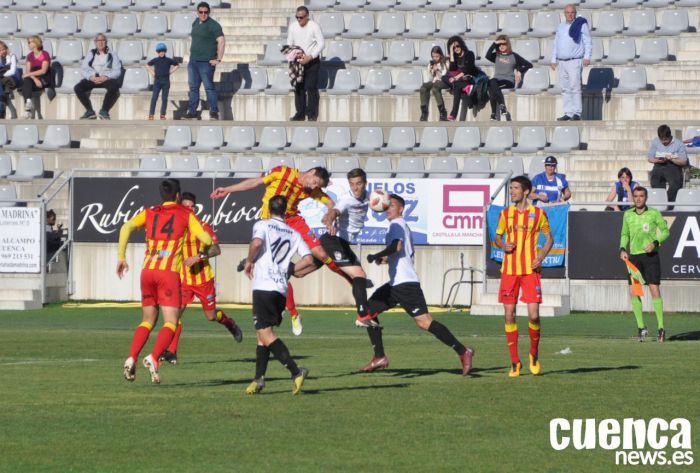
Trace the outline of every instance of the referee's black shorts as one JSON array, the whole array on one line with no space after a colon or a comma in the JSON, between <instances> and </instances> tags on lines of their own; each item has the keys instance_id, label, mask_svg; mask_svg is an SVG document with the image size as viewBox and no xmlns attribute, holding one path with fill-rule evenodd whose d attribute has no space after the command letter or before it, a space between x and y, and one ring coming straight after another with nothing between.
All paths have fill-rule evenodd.
<instances>
[{"instance_id":1,"label":"referee's black shorts","mask_svg":"<svg viewBox=\"0 0 700 473\"><path fill-rule=\"evenodd\" d=\"M356 255L353 251L349 242L344 239L337 236L332 236L327 233L321 236L320 241L323 248L328 255L335 263L338 267L361 266L360 262Z\"/></svg>"},{"instance_id":2,"label":"referee's black shorts","mask_svg":"<svg viewBox=\"0 0 700 473\"><path fill-rule=\"evenodd\" d=\"M649 284L660 285L661 279L661 273L660 258L658 252L655 251L651 253L644 253L636 255L630 255L629 259L639 270L647 285Z\"/></svg>"},{"instance_id":3,"label":"referee's black shorts","mask_svg":"<svg viewBox=\"0 0 700 473\"><path fill-rule=\"evenodd\" d=\"M378 288L372 295L368 301L369 311L373 314L383 312L399 304L410 316L414 317L429 313L420 283L416 282L408 282L392 286L387 283Z\"/></svg>"},{"instance_id":4,"label":"referee's black shorts","mask_svg":"<svg viewBox=\"0 0 700 473\"><path fill-rule=\"evenodd\" d=\"M254 327L257 330L280 325L282 321L282 314L285 309L286 296L276 291L253 290L253 311Z\"/></svg>"}]
</instances>

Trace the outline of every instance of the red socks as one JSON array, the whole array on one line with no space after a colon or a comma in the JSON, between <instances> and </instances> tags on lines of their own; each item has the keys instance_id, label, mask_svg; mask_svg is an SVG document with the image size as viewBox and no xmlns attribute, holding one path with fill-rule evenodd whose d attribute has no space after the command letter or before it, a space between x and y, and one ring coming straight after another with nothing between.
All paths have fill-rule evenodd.
<instances>
[{"instance_id":1,"label":"red socks","mask_svg":"<svg viewBox=\"0 0 700 473\"><path fill-rule=\"evenodd\" d=\"M151 354L154 360L158 361L160 356L170 344L174 338L177 327L173 323L166 322L160 330L157 337L153 350Z\"/></svg>"},{"instance_id":2,"label":"red socks","mask_svg":"<svg viewBox=\"0 0 700 473\"><path fill-rule=\"evenodd\" d=\"M352 284L352 278L348 275L344 273L330 257L328 257L326 261L323 262L328 266L329 270L330 269L337 274L338 274L348 281L348 283Z\"/></svg>"},{"instance_id":3,"label":"red socks","mask_svg":"<svg viewBox=\"0 0 700 473\"><path fill-rule=\"evenodd\" d=\"M534 356L538 356L538 349L540 337L540 324L538 321L537 323L529 322L528 327L531 345L530 346L530 354Z\"/></svg>"},{"instance_id":4,"label":"red socks","mask_svg":"<svg viewBox=\"0 0 700 473\"><path fill-rule=\"evenodd\" d=\"M181 319L178 323L177 328L173 337L172 341L166 350L174 354L176 354L180 336L182 331L182 322Z\"/></svg>"},{"instance_id":5,"label":"red socks","mask_svg":"<svg viewBox=\"0 0 700 473\"><path fill-rule=\"evenodd\" d=\"M137 360L140 353L147 341L149 337L151 331L153 327L150 323L146 322L142 322L135 331L132 341L131 350L130 348L129 356L135 360Z\"/></svg>"},{"instance_id":6,"label":"red socks","mask_svg":"<svg viewBox=\"0 0 700 473\"><path fill-rule=\"evenodd\" d=\"M291 283L288 282L287 290L286 303L286 308L293 317L300 315L296 308L295 304L293 287Z\"/></svg>"},{"instance_id":7,"label":"red socks","mask_svg":"<svg viewBox=\"0 0 700 473\"><path fill-rule=\"evenodd\" d=\"M232 328L236 325L235 324L234 320L228 317L223 311L219 310L216 314L216 321L221 324L225 326L229 329L234 329Z\"/></svg>"},{"instance_id":8,"label":"red socks","mask_svg":"<svg viewBox=\"0 0 700 473\"><path fill-rule=\"evenodd\" d=\"M518 329L517 324L507 324L506 322L505 326L506 338L510 353L511 363L519 363L520 361L518 353Z\"/></svg>"}]
</instances>

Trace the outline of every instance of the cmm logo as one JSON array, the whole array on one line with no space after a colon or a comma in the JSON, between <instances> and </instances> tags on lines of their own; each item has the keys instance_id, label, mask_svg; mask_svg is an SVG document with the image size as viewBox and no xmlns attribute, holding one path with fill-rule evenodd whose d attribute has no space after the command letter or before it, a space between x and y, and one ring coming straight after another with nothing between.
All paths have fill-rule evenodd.
<instances>
[{"instance_id":1,"label":"cmm logo","mask_svg":"<svg viewBox=\"0 0 700 473\"><path fill-rule=\"evenodd\" d=\"M614 419L573 419L555 418L550 421L550 445L555 450L560 451L570 448L581 450L602 449L615 451L615 465L692 465L694 461L691 443L691 424L687 419L678 418L667 421L661 418L641 419L626 418L621 421Z\"/></svg>"},{"instance_id":2,"label":"cmm logo","mask_svg":"<svg viewBox=\"0 0 700 473\"><path fill-rule=\"evenodd\" d=\"M443 214L442 223L445 228L456 229L481 229L484 227L483 212L490 199L490 185L443 185Z\"/></svg>"}]
</instances>

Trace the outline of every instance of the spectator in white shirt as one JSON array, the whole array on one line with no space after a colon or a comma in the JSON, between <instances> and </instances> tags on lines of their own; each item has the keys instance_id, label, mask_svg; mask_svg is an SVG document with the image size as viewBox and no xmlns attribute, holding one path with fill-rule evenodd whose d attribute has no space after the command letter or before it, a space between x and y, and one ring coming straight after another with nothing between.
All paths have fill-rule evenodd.
<instances>
[{"instance_id":1,"label":"spectator in white shirt","mask_svg":"<svg viewBox=\"0 0 700 473\"><path fill-rule=\"evenodd\" d=\"M303 121L306 117L310 121L316 121L318 117L319 100L318 81L320 66L320 55L324 47L324 39L319 25L309 18L309 10L304 6L299 6L296 10L296 23L290 24L287 39L287 45L299 47L303 50L303 56L296 60L303 65L303 81L297 83L295 87L295 102L296 112L291 121Z\"/></svg>"}]
</instances>

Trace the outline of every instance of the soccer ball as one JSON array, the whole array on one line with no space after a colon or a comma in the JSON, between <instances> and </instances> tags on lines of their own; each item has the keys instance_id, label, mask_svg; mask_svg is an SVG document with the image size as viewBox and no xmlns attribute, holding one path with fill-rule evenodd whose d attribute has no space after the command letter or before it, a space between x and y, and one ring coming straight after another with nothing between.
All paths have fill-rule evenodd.
<instances>
[{"instance_id":1,"label":"soccer ball","mask_svg":"<svg viewBox=\"0 0 700 473\"><path fill-rule=\"evenodd\" d=\"M390 202L388 193L380 189L376 189L371 192L369 199L369 206L373 211L378 212L383 212L387 210L389 206Z\"/></svg>"}]
</instances>

